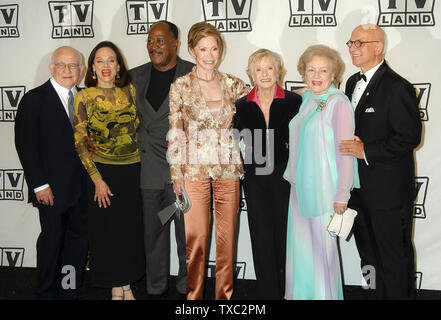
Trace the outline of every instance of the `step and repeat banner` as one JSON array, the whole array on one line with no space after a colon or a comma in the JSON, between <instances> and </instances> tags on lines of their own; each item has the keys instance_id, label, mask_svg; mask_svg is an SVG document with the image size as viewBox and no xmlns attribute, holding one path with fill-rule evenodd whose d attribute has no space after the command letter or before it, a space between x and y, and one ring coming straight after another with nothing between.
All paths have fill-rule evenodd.
<instances>
[{"instance_id":1,"label":"step and repeat banner","mask_svg":"<svg viewBox=\"0 0 441 320\"><path fill-rule=\"evenodd\" d=\"M65 1L29 0L0 0L0 239L0 266L34 267L36 263L36 242L40 229L37 210L27 203L27 186L14 144L14 120L18 104L25 93L50 78L49 67L51 54L58 46L69 45L81 50L86 61L92 48L101 40L109 40L120 46L130 69L149 60L145 42L151 25L157 20L170 20L179 26L181 34L180 57L193 61L187 50L187 32L193 23L205 20L215 25L223 34L228 49L219 70L235 75L249 83L245 70L249 55L259 48L266 48L281 53L288 71L285 79L285 88L291 90L303 85L296 67L298 58L307 47L314 44L325 44L339 51L346 64L345 79L358 70L352 65L345 43L358 24L375 23L383 27L387 35L386 58L390 66L412 83L417 88L421 119L423 123L423 139L415 154L417 169L415 182L418 192L414 210L414 243L416 250L417 288L441 290L441 212L438 202L441 191L441 151L439 144L441 133L441 69L438 64L441 48L441 4L434 0L365 0L361 1L339 0L90 0ZM242 196L236 262L236 278L255 279L247 218L246 200ZM348 242L340 241L345 283L351 285L362 285L360 261L353 238ZM212 239L207 274L213 277L215 266L215 241ZM173 246L171 275L177 273L177 257Z\"/></svg>"}]
</instances>

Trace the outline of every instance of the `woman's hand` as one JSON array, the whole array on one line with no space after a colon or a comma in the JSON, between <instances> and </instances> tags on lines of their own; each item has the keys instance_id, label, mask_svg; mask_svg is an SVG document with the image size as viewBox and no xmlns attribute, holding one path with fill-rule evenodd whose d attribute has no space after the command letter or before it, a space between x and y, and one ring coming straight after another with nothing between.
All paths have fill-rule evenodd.
<instances>
[{"instance_id":1,"label":"woman's hand","mask_svg":"<svg viewBox=\"0 0 441 320\"><path fill-rule=\"evenodd\" d=\"M95 190L94 201L98 201L98 205L101 209L102 205L105 208L111 204L109 196L113 196L113 194L107 184L104 180L100 178L94 181L95 186Z\"/></svg>"},{"instance_id":2,"label":"woman's hand","mask_svg":"<svg viewBox=\"0 0 441 320\"><path fill-rule=\"evenodd\" d=\"M334 202L334 212L340 215L341 214L342 214L346 211L347 207L347 204L338 203Z\"/></svg>"},{"instance_id":3,"label":"woman's hand","mask_svg":"<svg viewBox=\"0 0 441 320\"><path fill-rule=\"evenodd\" d=\"M173 180L173 187L175 194L179 195L183 194L182 193L181 185L184 186L184 179L176 179L178 180Z\"/></svg>"}]
</instances>

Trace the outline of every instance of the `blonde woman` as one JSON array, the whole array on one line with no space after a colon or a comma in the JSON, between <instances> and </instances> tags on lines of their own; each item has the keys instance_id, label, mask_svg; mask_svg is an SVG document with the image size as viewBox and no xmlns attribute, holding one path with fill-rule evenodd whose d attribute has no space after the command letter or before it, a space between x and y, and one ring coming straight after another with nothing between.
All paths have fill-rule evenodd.
<instances>
[{"instance_id":1,"label":"blonde woman","mask_svg":"<svg viewBox=\"0 0 441 320\"><path fill-rule=\"evenodd\" d=\"M354 113L353 108L347 97L335 87L340 83L344 68L344 64L338 52L324 45L315 45L306 49L299 59L298 70L309 88L302 96L303 101L298 114L289 123L290 137L288 166L283 176L291 183L291 191L288 218L287 242L286 279L285 299L319 300L324 299L328 300L343 299L343 290L337 242L336 238L332 238L325 230L333 213L341 214L346 210L351 188L360 186L355 157L341 155L338 148L340 140L354 140Z\"/></svg>"}]
</instances>

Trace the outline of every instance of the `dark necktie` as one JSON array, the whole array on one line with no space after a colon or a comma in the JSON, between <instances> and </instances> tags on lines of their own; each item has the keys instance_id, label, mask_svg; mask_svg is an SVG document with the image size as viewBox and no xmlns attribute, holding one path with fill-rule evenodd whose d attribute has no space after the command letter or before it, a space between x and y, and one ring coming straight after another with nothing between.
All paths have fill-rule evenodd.
<instances>
[{"instance_id":1,"label":"dark necktie","mask_svg":"<svg viewBox=\"0 0 441 320\"><path fill-rule=\"evenodd\" d=\"M355 76L356 82L360 81L362 78L366 83L367 79L365 75L359 72L360 73L355 74Z\"/></svg>"},{"instance_id":2,"label":"dark necktie","mask_svg":"<svg viewBox=\"0 0 441 320\"><path fill-rule=\"evenodd\" d=\"M74 104L74 98L73 94L71 90L69 90L68 99L68 113L71 124L73 127L73 122Z\"/></svg>"}]
</instances>

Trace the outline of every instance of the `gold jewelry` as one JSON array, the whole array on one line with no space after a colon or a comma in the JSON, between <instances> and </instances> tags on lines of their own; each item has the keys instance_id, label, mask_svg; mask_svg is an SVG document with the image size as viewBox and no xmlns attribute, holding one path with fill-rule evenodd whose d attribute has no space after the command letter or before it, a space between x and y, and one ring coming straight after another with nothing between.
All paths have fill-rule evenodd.
<instances>
[{"instance_id":1,"label":"gold jewelry","mask_svg":"<svg viewBox=\"0 0 441 320\"><path fill-rule=\"evenodd\" d=\"M324 109L326 105L326 101L321 100L317 105L316 111L323 111L323 109Z\"/></svg>"},{"instance_id":2,"label":"gold jewelry","mask_svg":"<svg viewBox=\"0 0 441 320\"><path fill-rule=\"evenodd\" d=\"M217 72L214 68L213 72L213 76L212 78L208 80L200 78L197 74L197 71L196 74L197 79L205 82L213 82L211 81L215 80L217 73Z\"/></svg>"},{"instance_id":3,"label":"gold jewelry","mask_svg":"<svg viewBox=\"0 0 441 320\"><path fill-rule=\"evenodd\" d=\"M96 78L96 73L97 72L93 71L93 76L92 77L95 81L97 77Z\"/></svg>"}]
</instances>

